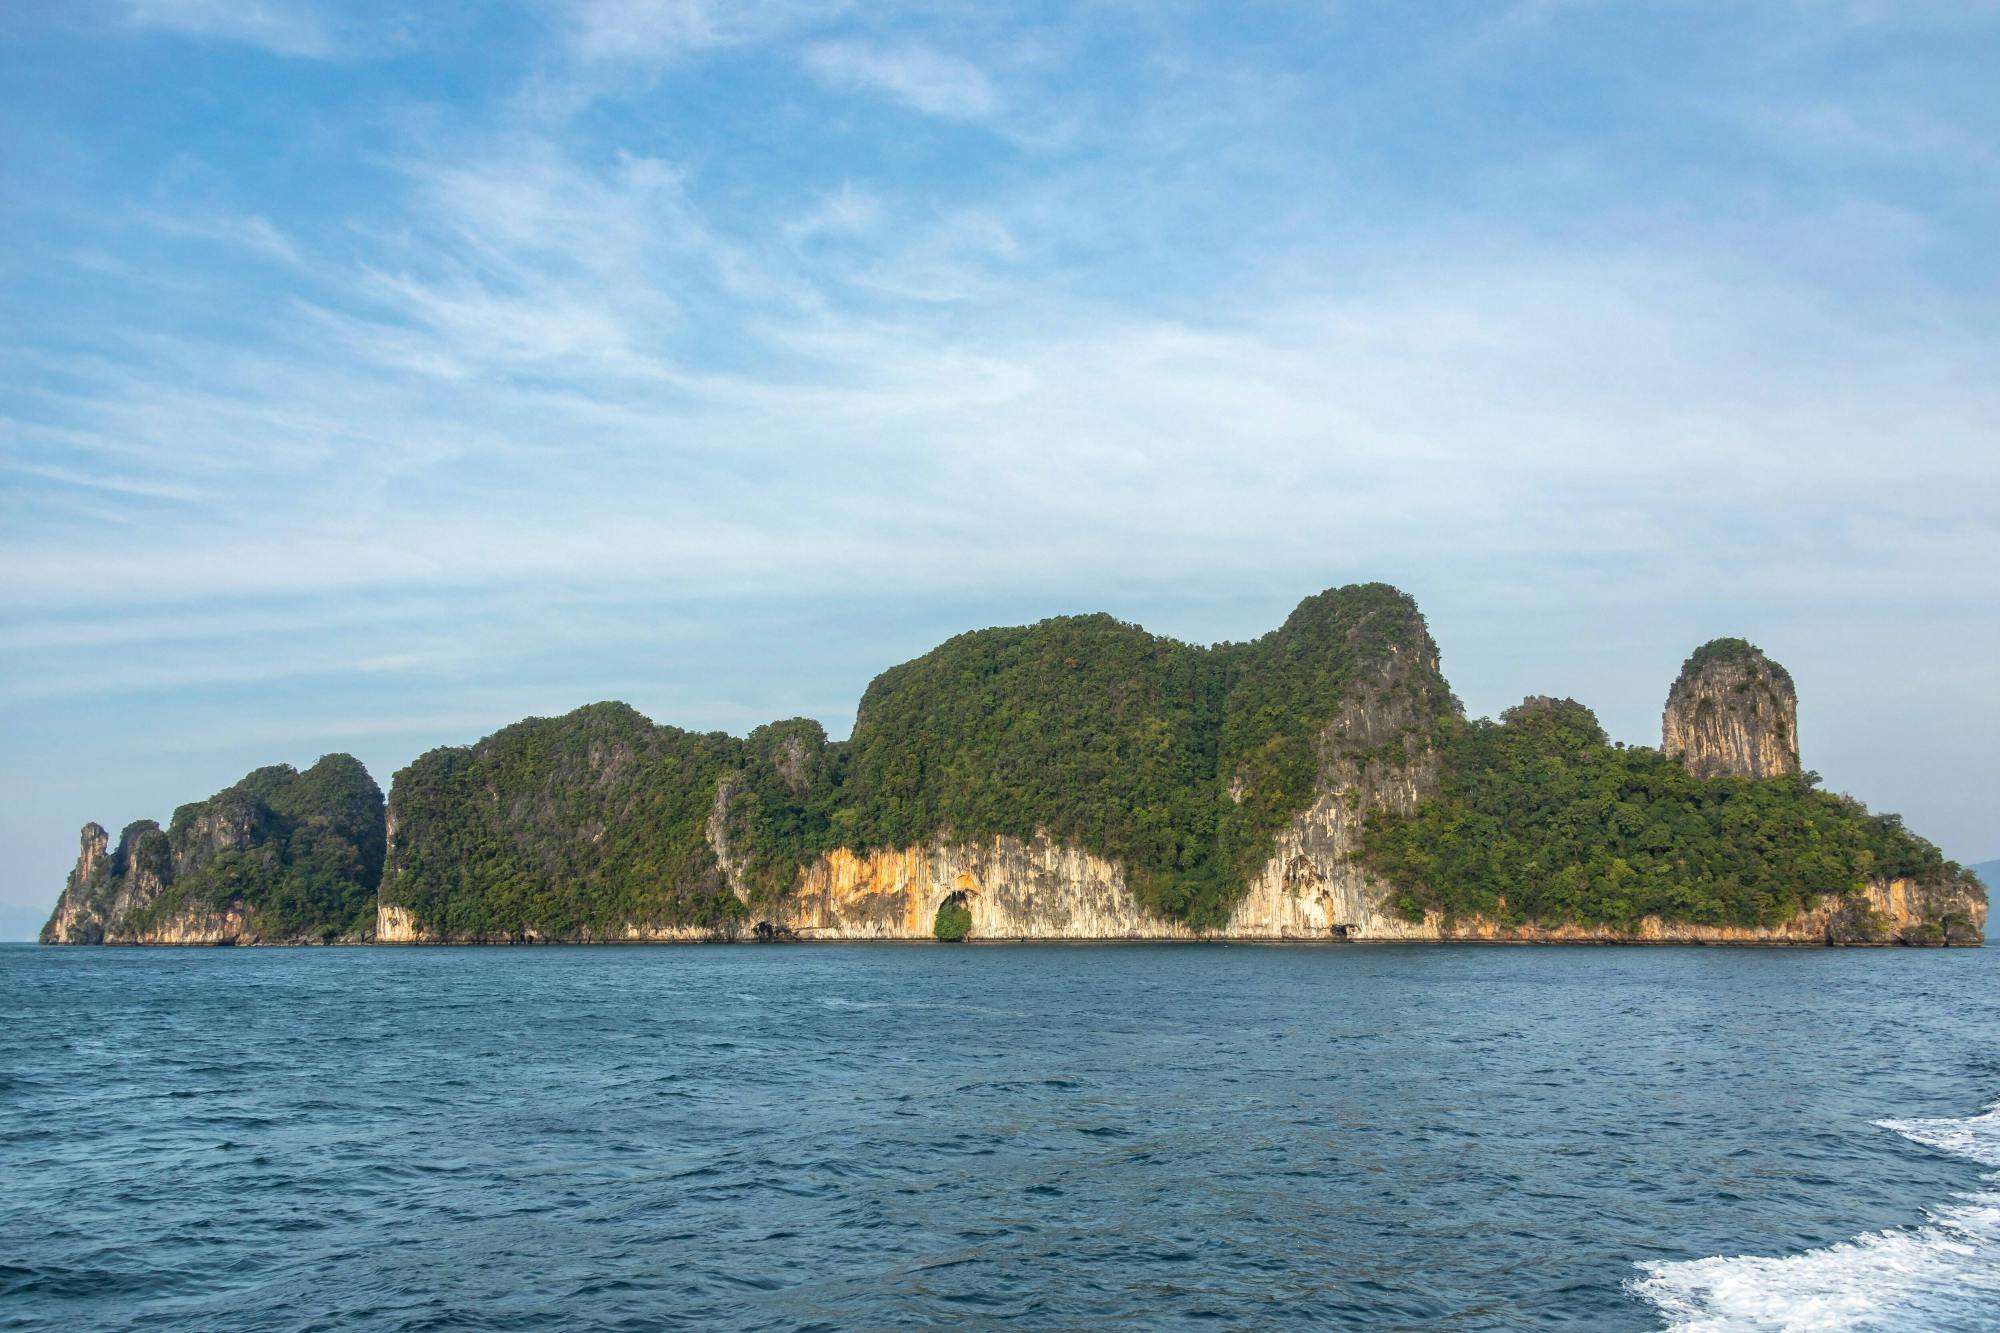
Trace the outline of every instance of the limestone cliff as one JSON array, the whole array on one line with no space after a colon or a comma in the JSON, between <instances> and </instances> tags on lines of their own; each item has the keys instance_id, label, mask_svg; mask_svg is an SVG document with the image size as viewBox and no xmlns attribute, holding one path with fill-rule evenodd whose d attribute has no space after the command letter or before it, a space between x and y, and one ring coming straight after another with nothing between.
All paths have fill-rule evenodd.
<instances>
[{"instance_id":1,"label":"limestone cliff","mask_svg":"<svg viewBox=\"0 0 2000 1333\"><path fill-rule=\"evenodd\" d=\"M1203 932L1147 906L1119 861L1038 828L1031 834L958 839L948 832L892 850L835 849L806 863L789 889L750 913L768 933L805 939L929 939L940 904L952 898L969 908L974 939L1310 939L1423 937L1425 927L1402 920L1386 907L1394 893L1350 859L1370 811L1413 807L1436 782L1429 732L1439 717L1455 715L1458 707L1439 671L1437 649L1410 605L1389 601L1336 624L1344 664L1326 721L1303 749L1312 769L1303 805L1274 831L1227 920ZM1231 811L1256 803L1262 784L1280 780L1263 760L1269 741L1216 778ZM738 783L725 777L706 828L717 863L731 868L739 858L727 835Z\"/></svg>"},{"instance_id":2,"label":"limestone cliff","mask_svg":"<svg viewBox=\"0 0 2000 1333\"><path fill-rule=\"evenodd\" d=\"M1362 868L1354 859L1368 815L1380 811L1408 812L1436 789L1438 770L1431 729L1440 717L1456 715L1457 707L1438 669L1437 650L1426 633L1412 645L1390 649L1317 739L1318 772L1312 802L1278 833L1272 854L1252 880L1221 933L1236 939L1372 939L1421 937L1424 926L1404 920L1391 909L1394 888Z\"/></svg>"},{"instance_id":3,"label":"limestone cliff","mask_svg":"<svg viewBox=\"0 0 2000 1333\"><path fill-rule=\"evenodd\" d=\"M329 755L304 773L282 765L258 770L208 800L179 808L166 831L148 819L127 826L113 849L101 825L84 825L78 861L41 936L45 944L223 944L272 942L318 942L361 933L373 920L373 896L381 872L383 803L380 790L351 756Z\"/></svg>"},{"instance_id":4,"label":"limestone cliff","mask_svg":"<svg viewBox=\"0 0 2000 1333\"><path fill-rule=\"evenodd\" d=\"M944 844L862 854L838 850L808 867L782 911L750 928L665 930L633 928L622 940L925 940L941 903L953 898L968 906L974 921L971 938L990 941L1181 941L1223 939L1250 942L1361 941L1765 945L1980 945L1988 913L1984 898L1955 888L1873 878L1849 896L1828 896L1803 912L1770 926L1703 925L1645 916L1632 931L1584 923L1510 924L1484 917L1405 919L1391 909L1389 887L1358 872L1326 877L1316 868L1302 871L1296 855L1275 856L1251 893L1221 931L1198 932L1139 908L1117 865L1039 837L1032 840L1001 838L985 844ZM424 940L404 922L384 924L384 942ZM1298 846L1324 835L1318 818L1302 817Z\"/></svg>"},{"instance_id":5,"label":"limestone cliff","mask_svg":"<svg viewBox=\"0 0 2000 1333\"><path fill-rule=\"evenodd\" d=\"M79 859L40 938L43 943L61 944L234 942L247 932L247 915L240 910L190 908L180 903L162 913L161 908L176 880L207 865L224 852L248 850L253 845L237 820L214 821L199 819L198 841L188 841L177 852L168 836L154 821L141 821L127 827L114 850L106 854L107 834L95 823L84 825Z\"/></svg>"},{"instance_id":6,"label":"limestone cliff","mask_svg":"<svg viewBox=\"0 0 2000 1333\"><path fill-rule=\"evenodd\" d=\"M854 744L833 745L812 722L774 723L733 746L591 709L551 723L532 749L546 797L510 793L484 757L508 732L474 749L479 767L454 769L459 812L426 812L399 779L396 801L462 848L466 820L513 812L486 840L509 878L567 864L582 881L630 881L607 861L605 848L633 844L624 809L682 812L649 828L682 875L636 911L565 922L547 893L531 918L499 916L491 890L439 900L385 891L376 924L380 940L928 940L945 902L963 904L976 940L1411 940L1744 943L1977 943L1986 917L1983 893L1895 821L1799 784L1759 786L1750 808L1826 834L1802 865L1828 886L1821 892L1779 879L1801 906L1774 916L1760 884L1734 885L1721 904L1701 898L1699 877L1667 867L1668 899L1701 913L1740 912L1752 924L1709 924L1652 911L1621 927L1510 910L1505 895L1449 913L1363 863L1371 819L1405 819L1437 802L1447 753L1455 782L1543 799L1517 785L1532 773L1584 774L1577 835L1596 848L1614 824L1648 848L1693 835L1705 864L1768 854L1760 825L1743 824L1744 847L1723 838L1719 803L1740 797L1707 775L1782 775L1797 768L1790 676L1745 644L1709 645L1692 658L1669 708L1669 734L1692 777L1652 751L1612 746L1591 711L1574 701L1532 697L1494 723L1465 724L1438 668L1437 650L1407 599L1364 591L1309 600L1280 634L1206 659L1152 646L1137 628L1089 618L954 640L949 656L896 669L871 686ZM1061 804L1047 769L1090 769L1069 746L1074 733L1037 730L1024 750L965 737L994 734L997 709L1043 719L1068 707L1063 690L1117 701L1111 716L1090 721L1116 750L1140 754L1178 726L1191 754L1213 749L1214 838L1262 848L1238 879L1226 916L1197 927L1164 906L1156 872L1050 826L956 834L953 819L1003 806L1024 779ZM1126 809L1178 799L1172 783L1127 780L1098 798ZM1643 872L1599 848L1607 881L1584 899L1618 901L1617 876ZM1322 719L1303 741L1264 720L1318 709ZM1528 873L1590 885L1597 870L1559 860ZM931 833L883 846L879 832L927 812ZM1179 705L1152 672L1161 663L1199 688ZM675 757L652 786L632 786L654 750ZM843 826L877 834L813 851ZM424 858L423 843L410 843L391 863ZM562 752L579 757L573 772L550 762ZM678 897L700 913L665 911ZM1587 784L1609 782L1604 805ZM1164 722L1147 710L1181 707Z\"/></svg>"},{"instance_id":7,"label":"limestone cliff","mask_svg":"<svg viewBox=\"0 0 2000 1333\"><path fill-rule=\"evenodd\" d=\"M1688 658L1670 691L1663 715L1663 753L1681 760L1694 776L1766 778L1799 772L1797 701L1791 674L1743 639L1716 639L1704 645Z\"/></svg>"},{"instance_id":8,"label":"limestone cliff","mask_svg":"<svg viewBox=\"0 0 2000 1333\"><path fill-rule=\"evenodd\" d=\"M1764 925L1710 925L1646 915L1630 929L1578 923L1522 924L1487 915L1409 914L1399 909L1397 888L1355 862L1370 813L1409 813L1437 790L1439 758L1432 744L1434 726L1454 711L1427 638L1383 657L1317 738L1318 772L1311 803L1288 822L1224 925L1202 933L1147 909L1130 888L1122 865L1039 831L1032 837L962 841L945 836L898 849L830 852L804 867L791 891L762 908L757 932L764 937L867 940L929 938L940 904L953 899L969 908L975 940L1088 939L1387 940L1754 944L1978 944L1987 908L1978 886L1948 872L1868 877L1844 893L1828 893L1789 917ZM1593 716L1572 701L1532 697L1507 715L1510 725L1580 736L1587 747L1607 744ZM724 785L709 825L718 861L730 862L730 849L716 831L726 827L730 789ZM1240 799L1242 775L1231 775L1229 788Z\"/></svg>"},{"instance_id":9,"label":"limestone cliff","mask_svg":"<svg viewBox=\"0 0 2000 1333\"><path fill-rule=\"evenodd\" d=\"M43 943L101 944L138 910L152 904L172 874L172 859L164 833L151 820L130 824L121 835L115 851L109 850L107 830L93 822L82 827L79 856L50 918L39 935Z\"/></svg>"},{"instance_id":10,"label":"limestone cliff","mask_svg":"<svg viewBox=\"0 0 2000 1333\"><path fill-rule=\"evenodd\" d=\"M1716 640L1690 657L1668 699L1662 751L1614 744L1589 709L1572 700L1531 698L1495 720L1467 720L1440 672L1436 646L1410 598L1371 583L1306 597L1280 628L1248 643L1190 646L1103 614L969 633L880 675L865 692L850 739L834 742L808 718L766 724L743 738L658 725L621 703L513 724L473 745L432 750L398 773L388 805L356 762L333 755L306 773L266 768L160 826L141 820L112 841L93 824L42 938L57 943L466 942L927 939L969 922L973 940L1595 940L1742 943L1978 943L1986 915L1984 889L1891 815L1874 815L1800 773L1791 676L1743 640Z\"/></svg>"},{"instance_id":11,"label":"limestone cliff","mask_svg":"<svg viewBox=\"0 0 2000 1333\"><path fill-rule=\"evenodd\" d=\"M1193 938L1183 925L1144 912L1128 889L1122 868L1107 860L1040 835L1026 840L1004 836L977 843L942 841L904 849L856 853L842 848L820 858L802 870L796 887L778 903L772 927L799 939L930 939L938 908L949 898L963 902L973 917L972 937L989 940L1071 939L1088 940Z\"/></svg>"},{"instance_id":12,"label":"limestone cliff","mask_svg":"<svg viewBox=\"0 0 2000 1333\"><path fill-rule=\"evenodd\" d=\"M104 901L109 876L103 873L108 859L108 834L103 827L93 822L83 825L79 855L49 920L39 933L40 943L101 943L107 906Z\"/></svg>"},{"instance_id":13,"label":"limestone cliff","mask_svg":"<svg viewBox=\"0 0 2000 1333\"><path fill-rule=\"evenodd\" d=\"M1632 931L1584 924L1509 924L1482 915L1448 919L1434 911L1413 922L1395 908L1396 889L1353 860L1369 812L1410 810L1436 789L1438 758L1429 741L1430 725L1447 707L1435 661L1421 652L1389 656L1379 677L1358 692L1319 737L1320 771L1313 803L1290 822L1224 927L1205 933L1146 910L1131 893L1120 865L1039 833L1031 839L1001 837L974 844L943 839L896 850L831 852L803 869L795 886L757 922L760 937L856 940L927 940L940 905L952 898L971 910L974 939L1325 941L1329 940L1845 945L1981 943L1987 911L1984 895L1963 879L1870 878L1846 895L1828 895L1791 918L1766 926L1702 925L1645 916ZM1524 717L1580 707L1565 700L1529 699L1509 716Z\"/></svg>"}]
</instances>

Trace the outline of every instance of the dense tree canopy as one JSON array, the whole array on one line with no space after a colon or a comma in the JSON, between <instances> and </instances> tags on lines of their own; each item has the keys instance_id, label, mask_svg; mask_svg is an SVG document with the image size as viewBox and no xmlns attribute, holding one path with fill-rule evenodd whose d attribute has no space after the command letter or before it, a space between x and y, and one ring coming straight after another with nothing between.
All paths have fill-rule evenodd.
<instances>
[{"instance_id":1,"label":"dense tree canopy","mask_svg":"<svg viewBox=\"0 0 2000 1333\"><path fill-rule=\"evenodd\" d=\"M1305 601L1281 628L1252 643L1201 649L1102 615L1063 617L1024 627L970 632L880 676L865 693L851 740L830 745L818 723L800 719L763 726L743 740L654 726L624 705L606 704L513 726L471 748L435 751L396 776L401 858L384 892L433 928L466 935L615 928L622 923L712 924L744 910L723 877L734 871L754 910L789 887L800 864L834 848L905 847L937 837L1050 836L1120 861L1142 903L1198 925L1218 925L1266 857L1275 831L1313 798L1320 735L1361 681L1397 648L1421 649L1423 672L1432 672L1424 624L1407 596L1379 584L1336 589ZM706 837L719 783L727 789L721 830L729 864L720 866Z\"/></svg>"},{"instance_id":2,"label":"dense tree canopy","mask_svg":"<svg viewBox=\"0 0 2000 1333\"><path fill-rule=\"evenodd\" d=\"M1199 928L1219 927L1272 852L1274 835L1316 797L1336 761L1358 764L1434 747L1441 790L1408 816L1373 816L1359 858L1392 885L1398 911L1630 926L1648 914L1705 925L1774 923L1823 894L1845 894L1871 873L1937 878L1955 873L1929 844L1802 777L1698 780L1652 750L1611 745L1589 710L1568 700L1531 700L1498 722L1465 722L1435 666L1435 650L1412 601L1377 583L1336 589L1305 600L1282 627L1253 642L1196 648L1099 614L968 633L881 675L865 693L851 740L830 743L820 724L802 718L763 726L743 739L656 726L623 704L602 704L510 727L471 747L433 751L396 776L397 851L383 899L410 909L426 928L454 936L614 934L626 925L711 926L764 916L810 860L834 849L903 848L937 839L1048 835L1120 862L1141 905ZM1700 651L1714 661L1755 651L1723 639Z\"/></svg>"},{"instance_id":3,"label":"dense tree canopy","mask_svg":"<svg viewBox=\"0 0 2000 1333\"><path fill-rule=\"evenodd\" d=\"M852 740L825 752L809 794L788 806L767 762L749 764L764 828L776 828L779 809L794 840L752 840L761 862L786 876L800 860L833 847L904 847L946 831L961 839L1048 834L1120 862L1139 900L1157 913L1203 927L1220 925L1270 851L1273 835L1314 797L1321 734L1365 679L1380 678L1386 655L1401 648L1423 658L1418 675L1435 678L1423 622L1409 598L1382 584L1334 589L1304 601L1283 626L1253 642L1200 649L1103 615L1056 618L1027 627L970 632L878 677L863 698ZM1439 681L1437 707L1455 707Z\"/></svg>"},{"instance_id":4,"label":"dense tree canopy","mask_svg":"<svg viewBox=\"0 0 2000 1333\"><path fill-rule=\"evenodd\" d=\"M357 933L373 925L375 893L384 859L383 797L377 785L355 758L335 753L302 772L285 765L261 768L207 801L185 805L176 810L165 836L172 878L164 892L130 921L135 932L182 912L247 908L252 929L264 938L321 939Z\"/></svg>"},{"instance_id":5,"label":"dense tree canopy","mask_svg":"<svg viewBox=\"0 0 2000 1333\"><path fill-rule=\"evenodd\" d=\"M1755 671L1766 671L1788 691L1795 688L1790 674L1782 665L1770 659L1755 645L1740 637L1725 637L1712 640L1702 645L1684 661L1681 671L1682 679L1699 675L1713 667L1724 665L1736 666Z\"/></svg>"},{"instance_id":6,"label":"dense tree canopy","mask_svg":"<svg viewBox=\"0 0 2000 1333\"><path fill-rule=\"evenodd\" d=\"M1438 729L1443 789L1408 816L1380 812L1369 819L1361 860L1397 886L1397 907L1412 920L1433 909L1452 917L1480 915L1511 923L1601 923L1627 930L1645 916L1708 925L1771 925L1825 894L1846 895L1875 874L1937 880L1961 873L1930 844L1906 831L1896 816L1871 816L1855 801L1817 789L1813 773L1763 779L1697 778L1650 748L1611 745L1590 710L1570 700L1531 700L1494 721L1444 722Z\"/></svg>"},{"instance_id":7,"label":"dense tree canopy","mask_svg":"<svg viewBox=\"0 0 2000 1333\"><path fill-rule=\"evenodd\" d=\"M627 705L603 702L554 719L528 719L469 747L434 750L395 776L398 859L383 887L384 900L408 908L430 928L456 936L505 937L530 929L558 936L614 932L625 924L714 925L742 912L704 838L718 779L738 758L739 743L721 733L699 734L653 724Z\"/></svg>"}]
</instances>

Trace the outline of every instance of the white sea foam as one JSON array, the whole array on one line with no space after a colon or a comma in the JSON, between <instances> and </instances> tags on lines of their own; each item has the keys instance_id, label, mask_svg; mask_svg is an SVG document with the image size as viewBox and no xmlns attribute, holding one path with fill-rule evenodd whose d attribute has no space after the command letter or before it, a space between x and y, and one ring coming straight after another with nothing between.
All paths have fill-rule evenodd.
<instances>
[{"instance_id":1,"label":"white sea foam","mask_svg":"<svg viewBox=\"0 0 2000 1333\"><path fill-rule=\"evenodd\" d=\"M1924 1224L1867 1234L1838 1244L1785 1257L1734 1256L1641 1265L1647 1275L1633 1282L1634 1291L1658 1307L1670 1330L1723 1332L1741 1330L2000 1330L2000 1172L1986 1177L1986 1187L1929 1210ZM1881 1121L1880 1125L1928 1147L2000 1169L2000 1104L1970 1118Z\"/></svg>"}]
</instances>

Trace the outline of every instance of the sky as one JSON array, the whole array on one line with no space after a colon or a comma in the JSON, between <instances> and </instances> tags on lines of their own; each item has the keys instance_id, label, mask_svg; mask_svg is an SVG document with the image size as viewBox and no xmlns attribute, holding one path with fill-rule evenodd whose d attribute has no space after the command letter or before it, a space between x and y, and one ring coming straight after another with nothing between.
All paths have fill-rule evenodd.
<instances>
[{"instance_id":1,"label":"sky","mask_svg":"<svg viewBox=\"0 0 2000 1333\"><path fill-rule=\"evenodd\" d=\"M1714 635L1751 637L1798 679L1805 765L1969 861L2000 854L1993 759L2000 744L2000 4L1959 0L1507 0L1495 3L800 3L795 0L537 0L464 7L384 0L10 0L0 28L0 936L29 936L59 892L82 823L161 819L261 765L352 751L383 781L422 751L605 697L662 721L730 732L806 714L844 736L868 679L963 629L1099 609L1194 642L1254 638L1322 587L1387 580L1417 597L1468 710L1490 716L1530 692L1581 698L1621 741L1657 744L1661 701L1685 654Z\"/></svg>"}]
</instances>

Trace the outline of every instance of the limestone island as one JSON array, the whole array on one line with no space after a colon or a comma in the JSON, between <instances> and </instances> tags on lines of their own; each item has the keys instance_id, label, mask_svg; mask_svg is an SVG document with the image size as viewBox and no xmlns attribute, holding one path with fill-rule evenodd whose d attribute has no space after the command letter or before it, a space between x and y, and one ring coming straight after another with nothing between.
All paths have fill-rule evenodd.
<instances>
[{"instance_id":1,"label":"limestone island","mask_svg":"<svg viewBox=\"0 0 2000 1333\"><path fill-rule=\"evenodd\" d=\"M1252 642L1193 647L1101 614L970 632L876 678L862 698L850 740L832 743L814 720L775 721L742 738L657 725L619 702L516 723L471 746L433 749L396 774L388 798L353 757L330 754L305 771L270 766L159 824L83 828L81 854L40 938L60 944L470 943L958 939L990 940L1521 941L1974 945L1983 942L1985 888L1893 815L1874 815L1800 768L1793 678L1747 641L1718 638L1691 655L1667 695L1660 749L1613 743L1582 703L1534 696L1494 720L1468 720L1439 670L1438 652L1413 601L1390 586L1367 583L1308 597L1280 628Z\"/></svg>"}]
</instances>

